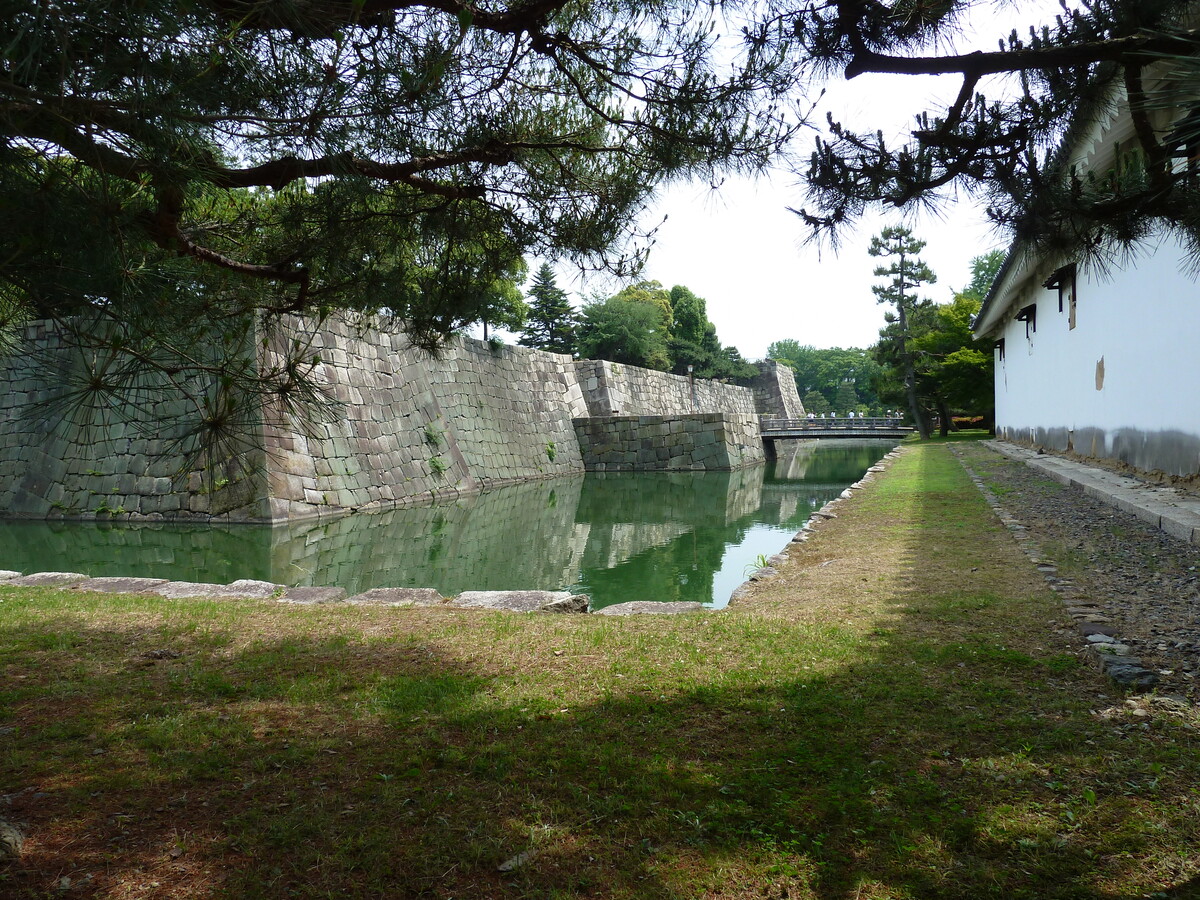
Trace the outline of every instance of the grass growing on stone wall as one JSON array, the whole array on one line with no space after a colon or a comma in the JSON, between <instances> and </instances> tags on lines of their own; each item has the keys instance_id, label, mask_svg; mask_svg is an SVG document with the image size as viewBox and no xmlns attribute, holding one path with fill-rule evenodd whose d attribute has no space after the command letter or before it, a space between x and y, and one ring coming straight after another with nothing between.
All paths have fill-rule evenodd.
<instances>
[{"instance_id":1,"label":"grass growing on stone wall","mask_svg":"<svg viewBox=\"0 0 1200 900\"><path fill-rule=\"evenodd\" d=\"M41 896L69 877L72 896L238 897L973 898L1105 898L1195 895L1200 776L1194 717L1125 703L1046 627L1054 600L944 447L912 447L882 479L850 502L743 604L721 614L627 619L162 600L0 587L0 782L9 793L0 815L27 823L30 835L21 863L0 869L0 896Z\"/></svg>"}]
</instances>

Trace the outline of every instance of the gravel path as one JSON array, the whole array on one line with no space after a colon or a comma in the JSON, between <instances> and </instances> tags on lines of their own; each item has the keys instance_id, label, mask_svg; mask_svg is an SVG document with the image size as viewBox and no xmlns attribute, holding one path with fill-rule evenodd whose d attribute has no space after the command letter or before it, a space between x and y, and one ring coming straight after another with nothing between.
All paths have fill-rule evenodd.
<instances>
[{"instance_id":1,"label":"gravel path","mask_svg":"<svg viewBox=\"0 0 1200 900\"><path fill-rule=\"evenodd\" d=\"M1083 647L1085 631L1103 630L1111 633L1158 676L1157 692L1200 700L1200 547L1173 537L1134 517L1072 488L1066 487L984 446L963 444L954 446L955 453L990 489L1008 515L1024 526L1039 568L1064 599L1063 616L1052 624L1058 632L1078 634Z\"/></svg>"}]
</instances>

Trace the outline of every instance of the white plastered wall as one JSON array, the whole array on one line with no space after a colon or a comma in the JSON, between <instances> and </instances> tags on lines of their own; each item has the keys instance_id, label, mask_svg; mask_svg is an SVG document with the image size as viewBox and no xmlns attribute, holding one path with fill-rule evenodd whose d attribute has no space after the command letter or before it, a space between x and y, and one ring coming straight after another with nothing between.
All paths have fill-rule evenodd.
<instances>
[{"instance_id":1,"label":"white plastered wall","mask_svg":"<svg viewBox=\"0 0 1200 900\"><path fill-rule=\"evenodd\" d=\"M1076 282L1076 327L1070 330L1068 308L1058 311L1058 293L1029 278L1009 305L1008 322L992 336L1005 338L1004 359L996 365L996 422L1003 434L1036 443L1051 434L1050 445L1060 442L1064 432L1073 439L1073 449L1085 455L1114 457L1144 468L1191 474L1200 469L1200 460L1187 444L1200 440L1200 287L1187 269L1184 251L1172 236L1148 240L1138 255L1125 266L1101 273L1080 268ZM1026 323L1012 319L1016 309L1037 303L1036 329L1026 339ZM1137 441L1141 451L1128 450ZM1097 373L1102 361L1102 381Z\"/></svg>"}]
</instances>

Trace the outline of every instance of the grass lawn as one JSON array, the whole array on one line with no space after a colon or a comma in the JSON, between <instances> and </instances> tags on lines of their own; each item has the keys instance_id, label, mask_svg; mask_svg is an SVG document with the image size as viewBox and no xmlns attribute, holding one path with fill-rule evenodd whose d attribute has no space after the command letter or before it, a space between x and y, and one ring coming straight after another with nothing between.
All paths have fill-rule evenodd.
<instances>
[{"instance_id":1,"label":"grass lawn","mask_svg":"<svg viewBox=\"0 0 1200 900\"><path fill-rule=\"evenodd\" d=\"M772 579L726 612L677 617L524 616L457 611L285 606L262 602L181 601L0 587L0 817L22 822L29 835L21 861L0 867L0 897L725 898L1119 898L1200 896L1200 734L1193 711L1118 694L1048 627L1058 602L984 503L946 445L912 444L884 476L839 509Z\"/></svg>"}]
</instances>

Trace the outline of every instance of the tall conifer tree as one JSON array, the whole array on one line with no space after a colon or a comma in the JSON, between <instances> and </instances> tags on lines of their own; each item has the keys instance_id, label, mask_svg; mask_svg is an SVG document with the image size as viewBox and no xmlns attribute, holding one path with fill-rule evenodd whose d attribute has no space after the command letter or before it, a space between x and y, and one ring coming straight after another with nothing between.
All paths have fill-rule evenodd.
<instances>
[{"instance_id":1,"label":"tall conifer tree","mask_svg":"<svg viewBox=\"0 0 1200 900\"><path fill-rule=\"evenodd\" d=\"M566 292L557 286L555 274L549 263L543 262L534 276L533 283L528 293L529 310L523 334L518 342L523 346L564 354L573 354L576 348L577 317Z\"/></svg>"},{"instance_id":2,"label":"tall conifer tree","mask_svg":"<svg viewBox=\"0 0 1200 900\"><path fill-rule=\"evenodd\" d=\"M868 251L871 256L882 257L889 261L884 265L877 266L873 271L874 277L887 279L883 284L872 286L877 302L893 305L895 312L885 313L889 331L895 343L896 359L902 375L908 406L921 438L930 437L929 419L919 400L914 355L909 344L911 320L916 309L931 306L930 301L917 297L917 291L922 285L936 282L936 276L918 256L926 242L915 238L910 229L897 226L883 228L880 234L873 237Z\"/></svg>"}]
</instances>

